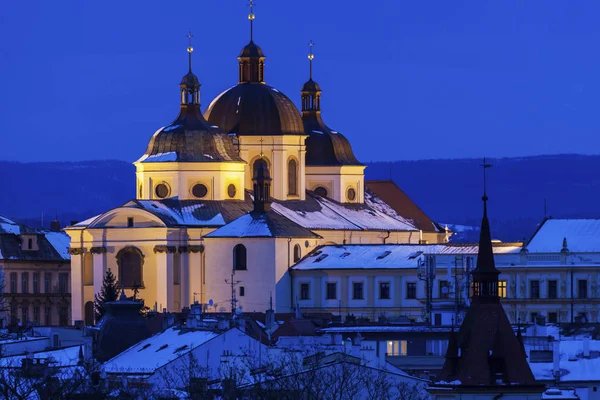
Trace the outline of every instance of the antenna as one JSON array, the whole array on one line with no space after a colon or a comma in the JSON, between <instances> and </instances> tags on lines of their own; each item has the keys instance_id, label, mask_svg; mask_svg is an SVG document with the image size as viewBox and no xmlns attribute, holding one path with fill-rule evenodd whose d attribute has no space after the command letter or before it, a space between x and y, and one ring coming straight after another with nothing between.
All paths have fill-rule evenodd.
<instances>
[{"instance_id":1,"label":"antenna","mask_svg":"<svg viewBox=\"0 0 600 400\"><path fill-rule=\"evenodd\" d=\"M236 309L237 300L235 292L235 288L241 281L234 280L235 271L233 269L231 273L231 280L225 279L226 283L230 284L231 288L231 297L230 301L231 305L231 311L232 315L235 315Z\"/></svg>"}]
</instances>

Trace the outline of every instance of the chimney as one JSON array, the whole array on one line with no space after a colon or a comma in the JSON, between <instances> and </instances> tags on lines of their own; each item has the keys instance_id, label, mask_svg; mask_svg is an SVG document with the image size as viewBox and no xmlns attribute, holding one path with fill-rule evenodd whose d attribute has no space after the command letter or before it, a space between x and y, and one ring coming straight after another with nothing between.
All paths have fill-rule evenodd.
<instances>
[{"instance_id":1,"label":"chimney","mask_svg":"<svg viewBox=\"0 0 600 400\"><path fill-rule=\"evenodd\" d=\"M61 228L60 223L60 221L56 220L52 221L51 220L50 227L50 231L55 232L59 232Z\"/></svg>"},{"instance_id":2,"label":"chimney","mask_svg":"<svg viewBox=\"0 0 600 400\"><path fill-rule=\"evenodd\" d=\"M272 308L272 294L270 297L270 303L269 308L266 312L265 325L267 330L271 330L275 325L275 318L274 311Z\"/></svg>"},{"instance_id":3,"label":"chimney","mask_svg":"<svg viewBox=\"0 0 600 400\"><path fill-rule=\"evenodd\" d=\"M590 358L590 338L588 337L584 337L583 340L583 357L586 358Z\"/></svg>"}]
</instances>

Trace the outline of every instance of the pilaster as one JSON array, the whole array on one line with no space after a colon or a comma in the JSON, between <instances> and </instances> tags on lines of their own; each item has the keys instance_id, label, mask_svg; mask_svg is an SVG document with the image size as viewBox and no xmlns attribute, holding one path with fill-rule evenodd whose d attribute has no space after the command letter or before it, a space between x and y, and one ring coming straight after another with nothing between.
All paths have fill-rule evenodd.
<instances>
[{"instance_id":1,"label":"pilaster","mask_svg":"<svg viewBox=\"0 0 600 400\"><path fill-rule=\"evenodd\" d=\"M157 286L156 300L159 313L164 309L168 311L174 311L174 282L173 275L175 246L156 245L154 249L156 256L156 272L158 285Z\"/></svg>"}]
</instances>

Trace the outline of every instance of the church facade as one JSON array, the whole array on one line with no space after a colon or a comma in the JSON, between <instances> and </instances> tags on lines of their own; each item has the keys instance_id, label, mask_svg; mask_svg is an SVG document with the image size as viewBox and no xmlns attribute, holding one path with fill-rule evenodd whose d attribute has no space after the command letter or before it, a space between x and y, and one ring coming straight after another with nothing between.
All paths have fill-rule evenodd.
<instances>
[{"instance_id":1,"label":"church facade","mask_svg":"<svg viewBox=\"0 0 600 400\"><path fill-rule=\"evenodd\" d=\"M200 109L200 81L192 71L192 46L188 47L189 67L180 84L180 113L174 121L153 134L144 155L136 161L136 198L119 207L64 229L70 237L72 306L72 320L92 324L94 294L99 293L106 270L110 268L129 297L135 289L148 306L157 310L177 311L197 301L212 311L264 311L272 301L277 312L290 312L295 306L289 269L319 245L363 244L438 243L446 239L448 233L431 221L403 193L399 195L379 180L371 191L364 178L365 166L358 161L347 138L324 123L321 113L321 88L312 78L312 51L309 57L311 68L310 77L301 90L301 110L285 95L265 82L265 54L252 38L237 57L239 68L238 83L215 98L203 114ZM382 199L386 196L406 199L395 205Z\"/></svg>"}]
</instances>

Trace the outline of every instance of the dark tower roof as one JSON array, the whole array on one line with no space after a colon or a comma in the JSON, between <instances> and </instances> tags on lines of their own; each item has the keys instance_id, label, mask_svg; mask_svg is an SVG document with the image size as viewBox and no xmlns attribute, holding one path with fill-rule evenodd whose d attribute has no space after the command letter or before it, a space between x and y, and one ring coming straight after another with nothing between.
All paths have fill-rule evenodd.
<instances>
[{"instance_id":1,"label":"dark tower roof","mask_svg":"<svg viewBox=\"0 0 600 400\"><path fill-rule=\"evenodd\" d=\"M446 355L446 360L439 376L440 381L449 382L461 381L459 385L451 385L455 391L469 390L469 388L515 392L524 391L537 393L543 391L544 386L537 384L526 359L526 354L513 330L498 296L498 271L495 267L487 211L487 196L484 188L484 206L477 266L473 273L473 294L471 303L455 340L451 337ZM484 169L490 166L484 162Z\"/></svg>"},{"instance_id":2,"label":"dark tower roof","mask_svg":"<svg viewBox=\"0 0 600 400\"><path fill-rule=\"evenodd\" d=\"M200 84L198 78L192 71L192 55L193 49L190 44L188 48L189 68L188 72L182 79L180 86L181 101L179 117L167 126L160 129L152 136L145 153L138 161L143 162L226 162L230 161L239 162L243 161L239 156L230 137L216 126L206 121L200 110Z\"/></svg>"},{"instance_id":3,"label":"dark tower roof","mask_svg":"<svg viewBox=\"0 0 600 400\"><path fill-rule=\"evenodd\" d=\"M271 210L270 186L272 181L267 163L261 157L255 164L255 170L253 178L254 210L250 213L254 216L264 213Z\"/></svg>"},{"instance_id":4,"label":"dark tower roof","mask_svg":"<svg viewBox=\"0 0 600 400\"><path fill-rule=\"evenodd\" d=\"M307 166L327 166L350 165L362 165L355 157L348 139L338 132L331 129L322 121L320 103L322 91L318 83L312 79L313 63L314 55L312 51L312 40L309 45L310 49L309 55L310 71L309 79L303 86L301 91L302 105L302 120L305 132L308 136L306 140L306 157L305 161Z\"/></svg>"}]
</instances>

